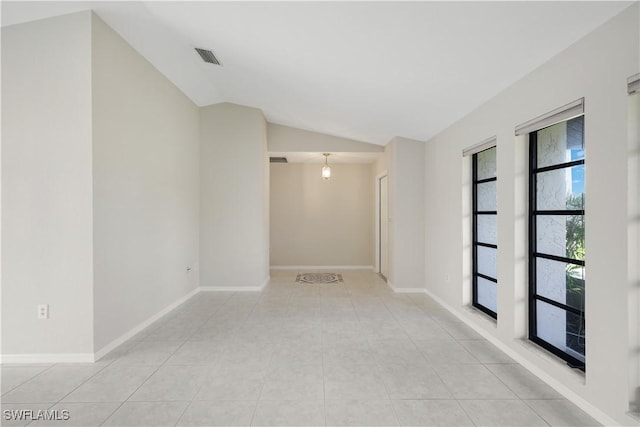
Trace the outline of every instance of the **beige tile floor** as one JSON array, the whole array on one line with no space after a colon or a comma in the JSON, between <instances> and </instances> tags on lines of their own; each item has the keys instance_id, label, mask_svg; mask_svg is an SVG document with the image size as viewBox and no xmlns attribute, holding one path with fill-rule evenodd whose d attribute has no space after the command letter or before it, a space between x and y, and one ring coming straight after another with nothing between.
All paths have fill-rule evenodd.
<instances>
[{"instance_id":1,"label":"beige tile floor","mask_svg":"<svg viewBox=\"0 0 640 427\"><path fill-rule=\"evenodd\" d=\"M2 410L25 409L67 409L71 420L64 422L34 422L28 425L123 426L316 426L396 426L598 426L594 420L490 344L425 295L393 293L379 277L368 271L343 271L344 283L323 285L295 284L296 272L273 271L271 281L262 293L202 292L95 364L2 365ZM27 425L5 420L1 425Z\"/></svg>"}]
</instances>

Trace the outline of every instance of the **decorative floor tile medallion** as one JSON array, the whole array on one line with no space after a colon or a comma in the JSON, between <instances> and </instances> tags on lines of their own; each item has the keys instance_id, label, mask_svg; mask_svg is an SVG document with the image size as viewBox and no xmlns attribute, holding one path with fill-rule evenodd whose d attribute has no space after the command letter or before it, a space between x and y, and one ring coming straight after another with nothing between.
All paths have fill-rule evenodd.
<instances>
[{"instance_id":1,"label":"decorative floor tile medallion","mask_svg":"<svg viewBox=\"0 0 640 427\"><path fill-rule=\"evenodd\" d=\"M342 275L337 273L304 273L302 274L298 274L296 278L296 282L302 283L315 284L323 284L332 283L343 282Z\"/></svg>"}]
</instances>

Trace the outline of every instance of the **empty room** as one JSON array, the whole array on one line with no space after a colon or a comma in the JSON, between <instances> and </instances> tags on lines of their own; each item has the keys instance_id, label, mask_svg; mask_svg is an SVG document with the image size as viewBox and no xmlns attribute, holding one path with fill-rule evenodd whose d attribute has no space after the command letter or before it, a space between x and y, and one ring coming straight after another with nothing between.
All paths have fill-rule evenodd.
<instances>
[{"instance_id":1,"label":"empty room","mask_svg":"<svg viewBox=\"0 0 640 427\"><path fill-rule=\"evenodd\" d=\"M1 426L637 426L640 421L640 1L411 1L407 2L1 1L1 139L0 318Z\"/></svg>"}]
</instances>

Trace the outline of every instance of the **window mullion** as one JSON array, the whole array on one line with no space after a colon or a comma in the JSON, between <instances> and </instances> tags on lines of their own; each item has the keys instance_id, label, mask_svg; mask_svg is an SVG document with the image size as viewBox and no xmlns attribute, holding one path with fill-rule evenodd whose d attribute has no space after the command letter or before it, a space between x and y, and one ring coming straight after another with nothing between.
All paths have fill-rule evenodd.
<instances>
[{"instance_id":1,"label":"window mullion","mask_svg":"<svg viewBox=\"0 0 640 427\"><path fill-rule=\"evenodd\" d=\"M585 212L582 208L582 210L537 210L533 212L531 213L536 216L555 215L579 216L584 216Z\"/></svg>"},{"instance_id":2,"label":"window mullion","mask_svg":"<svg viewBox=\"0 0 640 427\"><path fill-rule=\"evenodd\" d=\"M535 173L541 173L556 170L565 168L569 168L575 166L583 165L584 163L584 159L578 159L580 160L576 160L568 162L560 163L539 168L536 168L532 171Z\"/></svg>"},{"instance_id":3,"label":"window mullion","mask_svg":"<svg viewBox=\"0 0 640 427\"><path fill-rule=\"evenodd\" d=\"M560 262L571 264L579 265L584 267L586 265L585 264L584 260L578 260L573 258L563 257L555 255L548 254L536 252L533 254L534 258L542 258Z\"/></svg>"},{"instance_id":4,"label":"window mullion","mask_svg":"<svg viewBox=\"0 0 640 427\"><path fill-rule=\"evenodd\" d=\"M562 303L556 301L552 299L545 297L541 295L536 295L535 298L537 300L542 301L546 303L562 309L573 313L579 315L583 313L584 312L575 308Z\"/></svg>"},{"instance_id":5,"label":"window mullion","mask_svg":"<svg viewBox=\"0 0 640 427\"><path fill-rule=\"evenodd\" d=\"M536 244L536 224L535 217L533 213L537 211L537 189L535 169L537 164L537 133L534 132L529 135L529 169L531 172L529 178L529 213L529 263L531 264L534 259L534 255L537 251ZM534 298L537 293L536 280L536 270L535 266L529 266L529 333L530 337L537 337L537 312Z\"/></svg>"}]
</instances>

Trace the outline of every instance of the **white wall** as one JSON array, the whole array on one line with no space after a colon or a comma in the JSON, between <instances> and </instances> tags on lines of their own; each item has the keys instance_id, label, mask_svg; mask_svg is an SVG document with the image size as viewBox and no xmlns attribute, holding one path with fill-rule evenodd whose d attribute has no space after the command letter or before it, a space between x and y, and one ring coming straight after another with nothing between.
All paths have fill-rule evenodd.
<instances>
[{"instance_id":1,"label":"white wall","mask_svg":"<svg viewBox=\"0 0 640 427\"><path fill-rule=\"evenodd\" d=\"M384 147L377 145L345 138L338 137L272 123L267 123L268 150L271 152L384 152Z\"/></svg>"},{"instance_id":2,"label":"white wall","mask_svg":"<svg viewBox=\"0 0 640 427\"><path fill-rule=\"evenodd\" d=\"M18 354L40 354L45 360L51 354L66 353L90 357L93 350L93 298L91 149L91 19L89 11L76 14L2 28L2 339L2 353L5 361ZM51 317L47 320L36 320L37 304L49 304Z\"/></svg>"},{"instance_id":3,"label":"white wall","mask_svg":"<svg viewBox=\"0 0 640 427\"><path fill-rule=\"evenodd\" d=\"M372 164L331 164L332 176L330 180L323 180L320 175L322 164L289 163L290 164L271 164L270 213L271 226L270 230L271 266L364 266L369 267L373 265L373 230L374 198L372 182Z\"/></svg>"},{"instance_id":4,"label":"white wall","mask_svg":"<svg viewBox=\"0 0 640 427\"><path fill-rule=\"evenodd\" d=\"M200 190L201 209L200 236L200 285L208 287L259 287L265 284L269 275L269 221L268 162L266 136L266 122L261 110L225 103L202 108L200 112L201 145L200 154L201 185Z\"/></svg>"},{"instance_id":5,"label":"white wall","mask_svg":"<svg viewBox=\"0 0 640 427\"><path fill-rule=\"evenodd\" d=\"M93 81L93 156L95 292L94 299L95 347L97 351L187 294L198 285L199 188L198 166L199 146L199 114L196 106L98 17L94 16L92 53Z\"/></svg>"},{"instance_id":6,"label":"white wall","mask_svg":"<svg viewBox=\"0 0 640 427\"><path fill-rule=\"evenodd\" d=\"M426 217L426 281L428 291L454 309L461 317L474 324L535 372L572 396L585 408L602 420L619 424L638 425L626 413L628 406L628 331L627 184L628 151L626 78L638 72L639 56L638 5L636 4L530 74L428 142L425 155L427 212ZM558 360L528 342L526 338L526 233L527 143L525 137L514 137L514 126L581 97L585 98L586 202L586 262L588 270L586 288L586 375L575 373ZM464 308L462 290L463 272L462 197L462 149L497 134L498 218L498 323L485 321Z\"/></svg>"},{"instance_id":7,"label":"white wall","mask_svg":"<svg viewBox=\"0 0 640 427\"><path fill-rule=\"evenodd\" d=\"M425 143L396 136L386 147L385 161L387 165L389 181L389 283L395 290L410 289L424 289L425 277L425 269L424 265L425 253L424 233L425 205L425 167L424 163Z\"/></svg>"}]
</instances>

